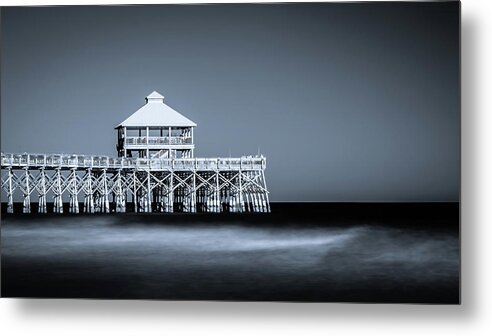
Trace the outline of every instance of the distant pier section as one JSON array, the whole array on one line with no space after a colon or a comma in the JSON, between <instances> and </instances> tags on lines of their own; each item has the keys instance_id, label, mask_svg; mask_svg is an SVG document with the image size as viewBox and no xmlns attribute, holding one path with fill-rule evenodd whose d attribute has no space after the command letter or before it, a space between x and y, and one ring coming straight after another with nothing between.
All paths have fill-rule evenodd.
<instances>
[{"instance_id":1,"label":"distant pier section","mask_svg":"<svg viewBox=\"0 0 492 336\"><path fill-rule=\"evenodd\" d=\"M14 199L21 198L23 213L62 213L66 210L70 213L149 212L271 212L265 178L266 157L258 155L243 156L239 158L194 158L195 147L193 134L196 124L164 103L164 97L155 91L146 97L145 105L116 127L118 157L88 155L42 154L13 154L1 153L2 189L6 197L7 213L14 213Z\"/></svg>"}]
</instances>

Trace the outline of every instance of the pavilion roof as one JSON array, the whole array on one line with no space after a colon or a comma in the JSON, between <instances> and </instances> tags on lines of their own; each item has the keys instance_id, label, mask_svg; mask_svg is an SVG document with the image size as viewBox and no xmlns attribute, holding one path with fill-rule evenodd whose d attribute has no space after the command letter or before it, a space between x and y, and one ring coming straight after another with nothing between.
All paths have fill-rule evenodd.
<instances>
[{"instance_id":1,"label":"pavilion roof","mask_svg":"<svg viewBox=\"0 0 492 336\"><path fill-rule=\"evenodd\" d=\"M159 127L193 127L198 126L194 122L187 118L164 103L164 97L156 91L154 91L146 97L146 104L139 109L116 127L154 127L158 126Z\"/></svg>"}]
</instances>

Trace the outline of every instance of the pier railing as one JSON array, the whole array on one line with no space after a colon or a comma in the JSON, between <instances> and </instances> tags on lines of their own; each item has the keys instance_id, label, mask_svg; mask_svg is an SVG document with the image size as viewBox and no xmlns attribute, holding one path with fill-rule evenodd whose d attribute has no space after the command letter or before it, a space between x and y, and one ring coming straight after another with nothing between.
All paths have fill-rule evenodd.
<instances>
[{"instance_id":1,"label":"pier railing","mask_svg":"<svg viewBox=\"0 0 492 336\"><path fill-rule=\"evenodd\" d=\"M46 168L57 169L55 168L68 169L74 168L83 169L93 168L100 169L120 169L153 170L199 170L203 171L228 170L260 170L265 169L266 163L266 157L255 157L249 156L237 158L154 158L150 159L140 158L127 158L103 156L85 155L55 154L11 154L1 153L1 168Z\"/></svg>"}]
</instances>

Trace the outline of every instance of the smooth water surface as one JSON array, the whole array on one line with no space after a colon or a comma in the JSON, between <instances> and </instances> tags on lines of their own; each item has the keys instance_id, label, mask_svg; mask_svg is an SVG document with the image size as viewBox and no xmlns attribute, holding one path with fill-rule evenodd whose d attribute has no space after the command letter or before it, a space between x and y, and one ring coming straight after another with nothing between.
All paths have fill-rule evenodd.
<instances>
[{"instance_id":1,"label":"smooth water surface","mask_svg":"<svg viewBox=\"0 0 492 336\"><path fill-rule=\"evenodd\" d=\"M196 216L184 221L175 216L160 217L140 215L126 216L103 215L105 216L47 217L33 217L28 220L12 217L2 220L2 297L76 297L201 300L261 300L458 303L459 297L459 239L455 231L447 229L399 227L376 222L332 223L328 225L299 223L253 223L240 217L232 221L202 221Z\"/></svg>"}]
</instances>

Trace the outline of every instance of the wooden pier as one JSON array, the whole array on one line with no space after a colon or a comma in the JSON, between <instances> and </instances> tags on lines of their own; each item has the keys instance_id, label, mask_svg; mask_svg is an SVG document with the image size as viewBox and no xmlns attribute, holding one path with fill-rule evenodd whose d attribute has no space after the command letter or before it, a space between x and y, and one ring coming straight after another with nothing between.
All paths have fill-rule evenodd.
<instances>
[{"instance_id":1,"label":"wooden pier","mask_svg":"<svg viewBox=\"0 0 492 336\"><path fill-rule=\"evenodd\" d=\"M85 155L43 154L1 154L1 165L2 173L1 186L7 197L7 213L14 213L14 199L22 199L24 213L31 213L32 203L37 202L37 213L48 213L48 199L53 199L53 213L64 213L64 203L69 202L68 212L73 213L94 213L127 212L127 204L132 204L133 212L271 212L265 178L266 158L262 156L245 156L238 158L194 158L193 128L197 125L164 104L162 96L154 92L146 98L148 103L116 127L118 134L118 157Z\"/></svg>"}]
</instances>

